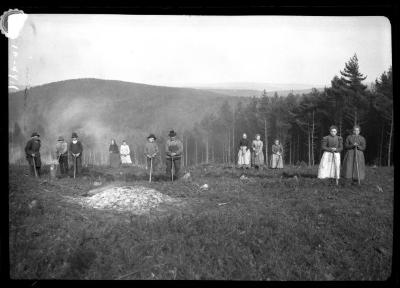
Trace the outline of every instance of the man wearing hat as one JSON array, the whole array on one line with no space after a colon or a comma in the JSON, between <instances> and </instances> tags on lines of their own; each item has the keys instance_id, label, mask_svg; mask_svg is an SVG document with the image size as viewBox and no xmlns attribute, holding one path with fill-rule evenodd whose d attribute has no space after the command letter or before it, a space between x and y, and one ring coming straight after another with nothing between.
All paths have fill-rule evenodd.
<instances>
[{"instance_id":1,"label":"man wearing hat","mask_svg":"<svg viewBox=\"0 0 400 288\"><path fill-rule=\"evenodd\" d=\"M60 136L56 145L56 155L59 162L60 169L61 175L66 175L68 172L68 145L67 143L62 136Z\"/></svg>"},{"instance_id":2,"label":"man wearing hat","mask_svg":"<svg viewBox=\"0 0 400 288\"><path fill-rule=\"evenodd\" d=\"M172 161L174 162L174 174L177 178L178 177L180 168L181 158L183 150L183 146L182 142L178 139L176 137L176 132L172 130L169 133L169 138L166 142L166 167L167 165L166 171L168 176L171 177Z\"/></svg>"},{"instance_id":3,"label":"man wearing hat","mask_svg":"<svg viewBox=\"0 0 400 288\"><path fill-rule=\"evenodd\" d=\"M79 141L77 133L73 132L75 133L72 133L72 139L69 145L69 150L71 157L72 161L75 161L76 169L75 171L77 176L81 171L82 163L81 158L82 160L82 154L83 150L82 143ZM71 164L74 165L74 162ZM73 170L73 165L72 168Z\"/></svg>"},{"instance_id":4,"label":"man wearing hat","mask_svg":"<svg viewBox=\"0 0 400 288\"><path fill-rule=\"evenodd\" d=\"M158 153L159 155L159 150L158 146L155 141L156 139L155 135L154 134L150 134L147 138L148 141L145 146L145 150L144 153L146 157L147 165L147 167L149 170L152 165L154 171L155 167L156 169L157 164L155 160L156 160L156 157ZM152 164L151 162L152 160Z\"/></svg>"},{"instance_id":5,"label":"man wearing hat","mask_svg":"<svg viewBox=\"0 0 400 288\"><path fill-rule=\"evenodd\" d=\"M40 135L35 132L31 134L31 138L27 143L25 148L26 158L29 164L30 168L31 175L36 176L36 173L39 177L41 174L41 170L40 172L41 166L40 148L41 144L40 139ZM35 174L35 170L36 168L36 172Z\"/></svg>"}]
</instances>

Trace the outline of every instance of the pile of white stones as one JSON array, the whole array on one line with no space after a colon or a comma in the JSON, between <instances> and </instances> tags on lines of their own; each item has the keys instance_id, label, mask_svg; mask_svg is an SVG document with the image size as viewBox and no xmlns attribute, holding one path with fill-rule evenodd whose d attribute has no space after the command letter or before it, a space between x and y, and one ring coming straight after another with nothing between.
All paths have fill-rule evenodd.
<instances>
[{"instance_id":1,"label":"pile of white stones","mask_svg":"<svg viewBox=\"0 0 400 288\"><path fill-rule=\"evenodd\" d=\"M86 197L78 197L76 198L68 197L70 201L80 204L85 207L99 209L110 210L114 210L122 212L130 212L138 215L147 213L152 209L157 208L162 203L172 203L177 202L177 200L169 196L163 194L153 189L141 186L124 186L120 187L113 187L101 190L92 196ZM91 194L89 190L89 195Z\"/></svg>"}]
</instances>

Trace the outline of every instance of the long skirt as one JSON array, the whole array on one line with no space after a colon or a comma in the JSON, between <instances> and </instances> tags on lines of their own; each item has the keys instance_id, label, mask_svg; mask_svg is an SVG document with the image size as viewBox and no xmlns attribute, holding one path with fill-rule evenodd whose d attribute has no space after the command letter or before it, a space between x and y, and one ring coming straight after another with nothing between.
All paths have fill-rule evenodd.
<instances>
[{"instance_id":1,"label":"long skirt","mask_svg":"<svg viewBox=\"0 0 400 288\"><path fill-rule=\"evenodd\" d=\"M116 168L120 167L120 158L119 153L110 153L110 165L112 168Z\"/></svg>"},{"instance_id":2,"label":"long skirt","mask_svg":"<svg viewBox=\"0 0 400 288\"><path fill-rule=\"evenodd\" d=\"M272 154L271 159L270 167L273 168L283 168L283 162L282 155Z\"/></svg>"},{"instance_id":3,"label":"long skirt","mask_svg":"<svg viewBox=\"0 0 400 288\"><path fill-rule=\"evenodd\" d=\"M356 155L354 149L351 150L348 150L346 154L345 154L343 166L343 177L350 179L350 178L358 180L358 174L361 181L365 178L365 163L364 154L361 150L357 150L357 160L356 162L355 155ZM357 174L357 169L358 168L358 172ZM357 163L358 163L358 167L357 167Z\"/></svg>"},{"instance_id":4,"label":"long skirt","mask_svg":"<svg viewBox=\"0 0 400 288\"><path fill-rule=\"evenodd\" d=\"M132 164L131 158L129 154L125 155L122 155L121 153L120 157L121 159L121 163L124 164Z\"/></svg>"},{"instance_id":5,"label":"long skirt","mask_svg":"<svg viewBox=\"0 0 400 288\"><path fill-rule=\"evenodd\" d=\"M250 150L248 149L244 154L241 149L240 151L239 149L238 156L238 164L239 166L243 165L250 166L251 154Z\"/></svg>"},{"instance_id":6,"label":"long skirt","mask_svg":"<svg viewBox=\"0 0 400 288\"><path fill-rule=\"evenodd\" d=\"M254 151L254 165L259 166L263 165L264 163L264 156L262 151L260 151L257 155Z\"/></svg>"},{"instance_id":7,"label":"long skirt","mask_svg":"<svg viewBox=\"0 0 400 288\"><path fill-rule=\"evenodd\" d=\"M318 178L322 179L327 178L335 178L339 179L340 177L340 153L334 153L325 151L322 156L318 171Z\"/></svg>"}]
</instances>

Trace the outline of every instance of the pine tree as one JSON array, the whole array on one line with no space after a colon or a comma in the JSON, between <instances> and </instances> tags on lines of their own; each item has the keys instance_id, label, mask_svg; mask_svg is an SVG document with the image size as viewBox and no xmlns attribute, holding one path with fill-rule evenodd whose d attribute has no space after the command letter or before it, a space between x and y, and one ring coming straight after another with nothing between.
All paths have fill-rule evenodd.
<instances>
[{"instance_id":1,"label":"pine tree","mask_svg":"<svg viewBox=\"0 0 400 288\"><path fill-rule=\"evenodd\" d=\"M362 84L362 81L368 77L359 72L358 58L355 53L354 56L346 63L343 71L339 71L342 76L341 79L344 84L345 92L347 97L346 106L344 110L347 119L351 121L353 125L360 124L362 121L364 115L360 114L367 106L368 102L365 96L366 85Z\"/></svg>"}]
</instances>

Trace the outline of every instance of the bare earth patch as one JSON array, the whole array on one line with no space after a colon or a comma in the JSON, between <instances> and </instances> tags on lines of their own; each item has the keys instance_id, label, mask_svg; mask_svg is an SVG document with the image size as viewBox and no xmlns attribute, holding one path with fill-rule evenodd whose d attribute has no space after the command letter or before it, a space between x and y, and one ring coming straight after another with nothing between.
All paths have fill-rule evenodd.
<instances>
[{"instance_id":1,"label":"bare earth patch","mask_svg":"<svg viewBox=\"0 0 400 288\"><path fill-rule=\"evenodd\" d=\"M157 209L162 204L176 204L182 201L163 194L156 190L142 186L105 186L107 187L97 188L92 190L87 193L90 196L86 197L81 196L77 197L66 196L67 200L84 206L82 207L106 210L112 210L120 212L129 212L138 215L149 213L151 209Z\"/></svg>"}]
</instances>

